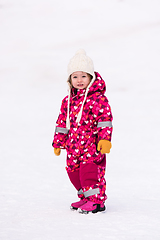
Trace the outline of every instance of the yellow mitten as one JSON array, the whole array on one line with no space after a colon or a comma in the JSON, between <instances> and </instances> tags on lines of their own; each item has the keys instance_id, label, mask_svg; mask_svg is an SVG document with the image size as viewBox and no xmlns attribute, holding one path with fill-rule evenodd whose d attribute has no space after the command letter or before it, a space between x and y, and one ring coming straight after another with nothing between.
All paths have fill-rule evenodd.
<instances>
[{"instance_id":1,"label":"yellow mitten","mask_svg":"<svg viewBox=\"0 0 160 240\"><path fill-rule=\"evenodd\" d=\"M110 150L112 146L111 142L107 140L103 139L99 141L97 149L99 151L103 154L108 153L110 153Z\"/></svg>"},{"instance_id":2,"label":"yellow mitten","mask_svg":"<svg viewBox=\"0 0 160 240\"><path fill-rule=\"evenodd\" d=\"M54 148L54 152L56 156L59 156L61 152L61 149L59 148Z\"/></svg>"}]
</instances>

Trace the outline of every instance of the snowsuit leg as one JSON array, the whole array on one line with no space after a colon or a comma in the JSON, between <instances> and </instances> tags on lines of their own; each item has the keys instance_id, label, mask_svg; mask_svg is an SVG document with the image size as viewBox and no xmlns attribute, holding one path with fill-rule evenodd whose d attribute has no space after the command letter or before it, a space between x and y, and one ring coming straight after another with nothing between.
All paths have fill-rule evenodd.
<instances>
[{"instance_id":1,"label":"snowsuit leg","mask_svg":"<svg viewBox=\"0 0 160 240\"><path fill-rule=\"evenodd\" d=\"M81 185L79 173L79 169L76 170L72 172L67 172L70 180L74 187L77 189L78 193L77 193L79 198L83 199L84 197L83 191Z\"/></svg>"},{"instance_id":2,"label":"snowsuit leg","mask_svg":"<svg viewBox=\"0 0 160 240\"><path fill-rule=\"evenodd\" d=\"M107 197L105 193L106 187L106 183L104 175L105 175L106 158L105 154L104 156L100 162L96 161L96 163L94 162L92 157L84 160L81 159L81 157L68 154L67 157L67 165L66 169L70 180L71 182L77 190L78 192L78 197L81 198L85 198L98 204L100 204L105 201Z\"/></svg>"},{"instance_id":3,"label":"snowsuit leg","mask_svg":"<svg viewBox=\"0 0 160 240\"><path fill-rule=\"evenodd\" d=\"M80 180L84 195L88 200L93 201L98 204L102 203L103 202L107 199L107 197L105 193L106 187L106 183L104 175L105 175L105 167L106 159L104 154L104 157L100 164L97 164L93 162L84 162L80 164Z\"/></svg>"},{"instance_id":4,"label":"snowsuit leg","mask_svg":"<svg viewBox=\"0 0 160 240\"><path fill-rule=\"evenodd\" d=\"M79 198L83 199L84 197L83 190L82 192L82 187L81 185L79 172L80 168L79 162L77 157L71 156L69 158L67 154L67 168L66 166L67 173L71 182L78 192L78 194L77 192Z\"/></svg>"},{"instance_id":5,"label":"snowsuit leg","mask_svg":"<svg viewBox=\"0 0 160 240\"><path fill-rule=\"evenodd\" d=\"M75 170L77 171L69 172L67 172L70 180L71 182L77 190L78 192L81 188L81 185L79 175L79 169Z\"/></svg>"}]
</instances>

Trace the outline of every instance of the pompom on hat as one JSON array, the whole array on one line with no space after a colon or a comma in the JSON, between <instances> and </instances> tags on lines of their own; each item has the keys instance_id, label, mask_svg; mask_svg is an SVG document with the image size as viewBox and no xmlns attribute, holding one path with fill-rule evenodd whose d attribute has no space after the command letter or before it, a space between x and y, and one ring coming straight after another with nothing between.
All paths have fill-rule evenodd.
<instances>
[{"instance_id":1,"label":"pompom on hat","mask_svg":"<svg viewBox=\"0 0 160 240\"><path fill-rule=\"evenodd\" d=\"M76 53L70 61L68 65L68 78L69 88L68 101L67 116L66 123L66 127L69 131L70 127L69 110L70 104L71 86L69 82L70 77L72 73L79 71L85 72L91 75L92 77L92 79L88 86L87 86L83 102L80 110L77 117L76 121L79 125L79 123L81 119L83 108L85 101L86 100L89 89L93 83L96 77L95 77L93 61L87 56L85 50L81 49L76 52Z\"/></svg>"},{"instance_id":2,"label":"pompom on hat","mask_svg":"<svg viewBox=\"0 0 160 240\"><path fill-rule=\"evenodd\" d=\"M93 62L86 54L85 50L81 49L76 52L76 53L71 59L68 65L68 79L72 73L79 71L85 72L89 74L95 79L94 68Z\"/></svg>"}]
</instances>

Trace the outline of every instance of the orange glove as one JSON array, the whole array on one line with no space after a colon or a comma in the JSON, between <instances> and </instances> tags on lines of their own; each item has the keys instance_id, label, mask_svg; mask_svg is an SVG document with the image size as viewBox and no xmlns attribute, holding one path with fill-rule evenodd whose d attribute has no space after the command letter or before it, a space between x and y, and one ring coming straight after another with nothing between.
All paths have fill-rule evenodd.
<instances>
[{"instance_id":1,"label":"orange glove","mask_svg":"<svg viewBox=\"0 0 160 240\"><path fill-rule=\"evenodd\" d=\"M56 156L59 156L61 152L61 149L59 148L54 148L54 152Z\"/></svg>"},{"instance_id":2,"label":"orange glove","mask_svg":"<svg viewBox=\"0 0 160 240\"><path fill-rule=\"evenodd\" d=\"M107 140L103 139L99 141L97 149L99 151L103 154L108 153L110 153L110 150L112 146L111 142Z\"/></svg>"}]
</instances>

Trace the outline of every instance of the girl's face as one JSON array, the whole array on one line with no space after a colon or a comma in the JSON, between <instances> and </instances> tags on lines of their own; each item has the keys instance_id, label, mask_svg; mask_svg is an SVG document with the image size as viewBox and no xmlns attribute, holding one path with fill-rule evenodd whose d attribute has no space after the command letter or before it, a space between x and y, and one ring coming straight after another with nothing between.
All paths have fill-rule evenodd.
<instances>
[{"instance_id":1,"label":"girl's face","mask_svg":"<svg viewBox=\"0 0 160 240\"><path fill-rule=\"evenodd\" d=\"M87 88L87 87L89 84L91 80L91 79L90 75L86 73L81 71L76 71L78 72L74 72L71 76L71 83L73 87L79 89L83 89Z\"/></svg>"}]
</instances>

